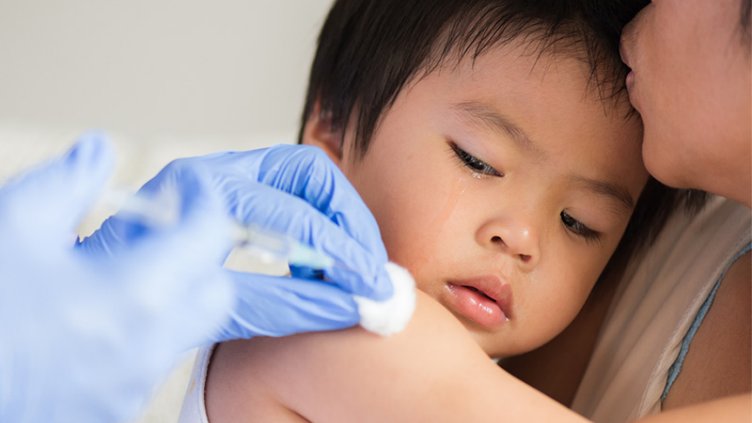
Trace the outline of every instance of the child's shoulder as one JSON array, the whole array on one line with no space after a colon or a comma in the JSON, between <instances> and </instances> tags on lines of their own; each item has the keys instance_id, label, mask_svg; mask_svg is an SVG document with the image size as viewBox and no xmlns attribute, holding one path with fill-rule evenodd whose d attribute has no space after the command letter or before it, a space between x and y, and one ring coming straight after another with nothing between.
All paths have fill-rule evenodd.
<instances>
[{"instance_id":1,"label":"child's shoulder","mask_svg":"<svg viewBox=\"0 0 752 423\"><path fill-rule=\"evenodd\" d=\"M259 337L249 340L228 342L217 346L212 356L206 383L205 401L209 421L213 423L247 421L300 421L300 415L310 420L333 421L357 419L361 410L383 410L393 417L405 418L410 415L413 403L422 401L418 395L410 392L412 384L423 384L433 377L431 392L453 392L458 381L464 378L458 365L448 367L458 369L450 372L433 372L434 368L447 366L444 357L479 368L495 369L495 365L483 352L456 318L430 297L418 291L415 315L404 332L387 337L381 337L357 328L339 331L302 334L281 338ZM418 360L425 364L420 366L410 365ZM345 402L336 400L344 396L349 399ZM441 349L440 355L431 352ZM412 394L414 399L406 401Z\"/></svg>"}]
</instances>

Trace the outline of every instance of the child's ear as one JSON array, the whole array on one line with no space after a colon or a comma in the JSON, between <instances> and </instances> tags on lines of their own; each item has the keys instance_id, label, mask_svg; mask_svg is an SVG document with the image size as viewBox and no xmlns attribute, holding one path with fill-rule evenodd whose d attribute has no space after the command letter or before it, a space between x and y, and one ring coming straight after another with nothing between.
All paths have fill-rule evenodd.
<instances>
[{"instance_id":1,"label":"child's ear","mask_svg":"<svg viewBox=\"0 0 752 423\"><path fill-rule=\"evenodd\" d=\"M331 160L335 162L337 166L341 166L342 160L342 151L343 129L333 126L330 113L321 111L318 101L307 119L303 130L302 139L302 144L316 146L324 150Z\"/></svg>"}]
</instances>

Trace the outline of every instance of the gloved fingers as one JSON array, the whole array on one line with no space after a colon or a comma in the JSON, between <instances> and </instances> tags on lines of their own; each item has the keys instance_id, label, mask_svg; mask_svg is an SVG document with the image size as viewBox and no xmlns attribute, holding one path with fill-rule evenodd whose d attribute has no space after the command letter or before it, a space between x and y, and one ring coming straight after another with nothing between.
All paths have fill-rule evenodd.
<instances>
[{"instance_id":1,"label":"gloved fingers","mask_svg":"<svg viewBox=\"0 0 752 423\"><path fill-rule=\"evenodd\" d=\"M326 276L334 283L351 293L372 298L378 300L388 298L392 295L392 285L384 267L386 260L384 256L372 253L351 237L348 233L306 202L298 198L264 185L240 185L231 189L236 193L229 204L231 212L237 220L245 224L252 224L266 229L283 233L326 254L334 260L335 266L324 270Z\"/></svg>"},{"instance_id":2,"label":"gloved fingers","mask_svg":"<svg viewBox=\"0 0 752 423\"><path fill-rule=\"evenodd\" d=\"M224 216L225 223L218 224L217 230L223 230L229 239L229 217L220 194L210 188L210 177L199 166L182 168L178 172L170 170L160 184L148 183L138 192L135 199L141 207L145 207L148 212L144 215L127 211L121 211L106 220L94 234L79 243L78 248L90 254L111 255L130 247L139 241L152 235L153 233L184 219L194 209L212 208L212 216ZM164 169L160 174L166 173Z\"/></svg>"},{"instance_id":3,"label":"gloved fingers","mask_svg":"<svg viewBox=\"0 0 752 423\"><path fill-rule=\"evenodd\" d=\"M210 271L205 274L195 274L185 275L186 286L192 286L194 289L183 289L173 300L173 305L162 312L163 328L155 332L156 337L168 332L175 341L176 353L213 343L213 338L227 325L230 320L235 297L234 287L226 273L221 271ZM154 339L157 345L161 341Z\"/></svg>"},{"instance_id":4,"label":"gloved fingers","mask_svg":"<svg viewBox=\"0 0 752 423\"><path fill-rule=\"evenodd\" d=\"M350 236L359 242L375 256L386 261L386 252L379 234L377 223L369 210L347 178L322 150L316 147L299 145L277 145L269 148L240 152L229 152L217 153L205 156L177 160L168 165L165 174L154 178L157 182L172 174L176 174L187 168L205 167L212 176L214 183L229 199L238 195L230 188L239 185L244 185L251 182L258 182L303 199L345 230Z\"/></svg>"},{"instance_id":5,"label":"gloved fingers","mask_svg":"<svg viewBox=\"0 0 752 423\"><path fill-rule=\"evenodd\" d=\"M218 238L228 238L229 230L229 218L224 201L220 193L212 188L210 178L201 168L186 169L181 173L180 178L175 180L174 188L179 197L179 214L182 221L196 222L197 226L216 233L219 229L222 236Z\"/></svg>"},{"instance_id":6,"label":"gloved fingers","mask_svg":"<svg viewBox=\"0 0 752 423\"><path fill-rule=\"evenodd\" d=\"M214 184L213 175L208 172L209 168L203 164L206 156L201 157L177 159L169 163L155 176L140 188L137 195L141 203L151 203L160 210L172 210L179 216L185 206L194 202L200 204L204 201L195 192L195 179L200 178L205 191L211 191L215 197L220 198L220 203L225 211L223 200L217 192L221 192ZM91 255L110 256L127 249L144 238L148 238L159 226L154 224L151 219L142 219L132 213L124 212L119 212L106 220L96 232L78 244L78 249ZM216 171L222 168L218 165L211 171ZM178 196L178 201L170 201L174 196Z\"/></svg>"},{"instance_id":7,"label":"gloved fingers","mask_svg":"<svg viewBox=\"0 0 752 423\"><path fill-rule=\"evenodd\" d=\"M35 243L44 240L44 247L53 249L57 247L70 245L74 231L105 185L114 165L114 153L104 134L90 132L80 137L76 143L66 154L22 175L1 189L3 221L10 222L28 237L38 234L39 239L30 240Z\"/></svg>"},{"instance_id":8,"label":"gloved fingers","mask_svg":"<svg viewBox=\"0 0 752 423\"><path fill-rule=\"evenodd\" d=\"M221 201L211 190L207 190L197 174L183 177L180 187L180 219L175 225L152 231L135 244L108 259L82 254L77 257L82 274L64 273L59 276L73 285L69 290L60 284L55 287L63 293L59 300L69 313L63 313L71 323L71 314L80 316L63 333L64 342L53 344L77 355L70 360L74 363L82 363L77 368L65 367L74 387L85 386L96 394L112 385L129 387L125 394L105 391L104 397L138 400L138 395L148 392L147 387L172 366L179 352L204 343L230 318L234 297L229 277L221 266L220 255L228 248L228 219ZM85 339L78 347L66 349L69 336L74 342ZM78 302L82 306L70 308L69 304ZM78 299L89 295L88 301Z\"/></svg>"},{"instance_id":9,"label":"gloved fingers","mask_svg":"<svg viewBox=\"0 0 752 423\"><path fill-rule=\"evenodd\" d=\"M387 257L376 221L354 188L333 162L319 148L296 145L279 145L270 148L240 152L225 152L176 160L167 165L160 173L142 187L141 192L155 192L179 179L183 172L193 169L203 169L211 178L213 188L223 193L227 203L238 205L244 201L243 195L235 188L258 182L303 199L339 226L381 262L387 262Z\"/></svg>"},{"instance_id":10,"label":"gloved fingers","mask_svg":"<svg viewBox=\"0 0 752 423\"><path fill-rule=\"evenodd\" d=\"M279 145L268 149L260 166L257 181L292 194L306 201L342 228L353 238L359 242L378 259L386 261L387 255L381 239L376 220L357 192L334 162L320 149L316 147L296 145Z\"/></svg>"},{"instance_id":11,"label":"gloved fingers","mask_svg":"<svg viewBox=\"0 0 752 423\"><path fill-rule=\"evenodd\" d=\"M149 333L141 333L141 341L156 347L165 333L170 335L169 354L176 353L205 343L229 319L234 297L233 287L224 271L217 265L197 254L194 248L184 249L180 240L187 237L175 236L154 243L148 242L138 248L138 254L128 254L129 267L125 261L122 266L112 266L113 269L122 269L121 273L129 280L121 280L121 284L112 288L118 291L116 308L129 311L123 317L129 327L149 328ZM157 255L171 257L167 258L156 258ZM143 259L133 263L131 259Z\"/></svg>"},{"instance_id":12,"label":"gloved fingers","mask_svg":"<svg viewBox=\"0 0 752 423\"><path fill-rule=\"evenodd\" d=\"M216 336L216 341L247 338L255 336L284 336L297 333L314 331L335 330L350 327L359 323L360 318L356 304L350 294L327 282L236 272L229 272L236 297L231 319Z\"/></svg>"},{"instance_id":13,"label":"gloved fingers","mask_svg":"<svg viewBox=\"0 0 752 423\"><path fill-rule=\"evenodd\" d=\"M123 249L110 260L105 260L103 266L109 266L112 273L127 275L124 285L134 300L142 303L148 308L153 304L156 310L163 306L167 309L170 304L180 307L180 301L200 301L204 299L195 298L196 289L211 280L217 280L216 274L224 272L221 266L226 252L231 246L229 222L223 206L217 195L207 188L198 176L187 173L181 181L181 219L173 226L155 229L127 249ZM228 311L230 298L225 298L225 302L211 300L214 309ZM95 259L84 254L84 259Z\"/></svg>"},{"instance_id":14,"label":"gloved fingers","mask_svg":"<svg viewBox=\"0 0 752 423\"><path fill-rule=\"evenodd\" d=\"M209 157L220 155L225 153L216 153L211 155L196 157L180 158L172 161L159 171L160 172L148 181L140 188L139 193L144 194L154 194L166 189L173 189L182 183L184 174L201 174L205 184L209 189L216 190L214 183L215 173L225 171L225 169L217 168L213 168L207 165ZM222 166L218 162L217 167Z\"/></svg>"}]
</instances>

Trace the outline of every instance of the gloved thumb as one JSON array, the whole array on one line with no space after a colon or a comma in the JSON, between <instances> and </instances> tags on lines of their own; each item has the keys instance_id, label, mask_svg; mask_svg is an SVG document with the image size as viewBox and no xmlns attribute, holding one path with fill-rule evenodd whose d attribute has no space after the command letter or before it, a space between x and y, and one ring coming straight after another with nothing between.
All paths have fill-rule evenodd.
<instances>
[{"instance_id":1,"label":"gloved thumb","mask_svg":"<svg viewBox=\"0 0 752 423\"><path fill-rule=\"evenodd\" d=\"M70 244L75 229L106 183L114 164L114 151L103 134L92 132L83 135L67 153L12 180L0 190L0 196L2 219L7 223L9 228L15 228L22 234L16 239L26 239L40 246L54 248Z\"/></svg>"}]
</instances>

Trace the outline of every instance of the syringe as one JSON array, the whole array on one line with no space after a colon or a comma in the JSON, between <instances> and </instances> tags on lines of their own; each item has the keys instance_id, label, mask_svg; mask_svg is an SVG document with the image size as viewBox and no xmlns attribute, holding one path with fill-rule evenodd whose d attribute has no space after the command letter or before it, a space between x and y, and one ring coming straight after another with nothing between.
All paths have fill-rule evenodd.
<instances>
[{"instance_id":1,"label":"syringe","mask_svg":"<svg viewBox=\"0 0 752 423\"><path fill-rule=\"evenodd\" d=\"M321 270L331 268L335 262L325 254L294 239L286 234L263 229L255 225L244 226L236 222L233 222L236 246L266 262L286 262L293 265L307 267Z\"/></svg>"},{"instance_id":2,"label":"syringe","mask_svg":"<svg viewBox=\"0 0 752 423\"><path fill-rule=\"evenodd\" d=\"M281 262L321 270L329 268L335 265L333 259L321 252L298 241L287 234L262 228L256 225L245 225L233 220L231 224L235 246L265 262ZM149 225L162 226L173 224L179 219L179 199L176 192L165 191L151 197L115 190L106 193L104 200L109 206L119 210L118 213L126 219L139 220Z\"/></svg>"},{"instance_id":3,"label":"syringe","mask_svg":"<svg viewBox=\"0 0 752 423\"><path fill-rule=\"evenodd\" d=\"M270 262L280 262L322 270L334 266L334 260L323 253L300 242L286 234L272 231L253 225L245 225L232 221L235 246L263 261ZM391 262L384 265L393 285L394 292L391 298L383 301L377 301L354 294L353 299L357 304L360 317L360 325L367 330L385 336L402 331L409 321L415 308L415 282L408 271ZM140 195L129 195L115 190L104 197L111 206L119 209L119 213L126 219L138 220L149 225L173 225L179 218L179 199L177 193L166 191L152 197ZM337 266L343 265L337 261Z\"/></svg>"}]
</instances>

